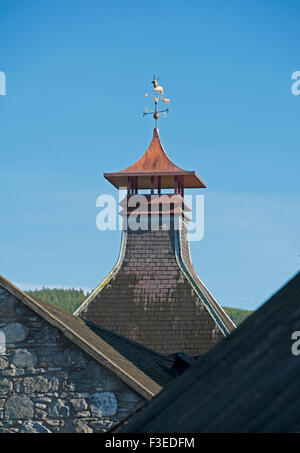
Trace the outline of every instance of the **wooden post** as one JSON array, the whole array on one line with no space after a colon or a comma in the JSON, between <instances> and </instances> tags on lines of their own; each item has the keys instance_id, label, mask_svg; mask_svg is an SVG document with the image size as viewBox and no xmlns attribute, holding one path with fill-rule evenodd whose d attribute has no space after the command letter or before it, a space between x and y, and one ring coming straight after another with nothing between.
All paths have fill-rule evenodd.
<instances>
[{"instance_id":1,"label":"wooden post","mask_svg":"<svg viewBox=\"0 0 300 453\"><path fill-rule=\"evenodd\" d=\"M174 193L178 193L178 180L176 175L174 178Z\"/></svg>"},{"instance_id":2,"label":"wooden post","mask_svg":"<svg viewBox=\"0 0 300 453\"><path fill-rule=\"evenodd\" d=\"M127 181L127 195L130 195L131 185L131 180L130 176L128 176Z\"/></svg>"}]
</instances>

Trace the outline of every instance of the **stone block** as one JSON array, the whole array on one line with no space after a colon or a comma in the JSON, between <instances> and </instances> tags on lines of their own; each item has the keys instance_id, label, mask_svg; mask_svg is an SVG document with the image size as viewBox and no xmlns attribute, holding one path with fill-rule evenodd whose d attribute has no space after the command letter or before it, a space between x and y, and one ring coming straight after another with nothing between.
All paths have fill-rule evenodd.
<instances>
[{"instance_id":1,"label":"stone block","mask_svg":"<svg viewBox=\"0 0 300 453\"><path fill-rule=\"evenodd\" d=\"M36 336L35 339L36 342L41 342L45 343L45 342L49 343L53 343L56 342L56 337L55 330L49 326L48 325L44 325L39 331Z\"/></svg>"},{"instance_id":2,"label":"stone block","mask_svg":"<svg viewBox=\"0 0 300 453\"><path fill-rule=\"evenodd\" d=\"M77 412L76 416L80 417L81 418L86 418L91 416L90 412L88 411L79 411L81 412Z\"/></svg>"},{"instance_id":3,"label":"stone block","mask_svg":"<svg viewBox=\"0 0 300 453\"><path fill-rule=\"evenodd\" d=\"M8 367L9 362L8 361L6 358L0 356L0 370L2 370Z\"/></svg>"},{"instance_id":4,"label":"stone block","mask_svg":"<svg viewBox=\"0 0 300 453\"><path fill-rule=\"evenodd\" d=\"M25 377L22 382L21 387L21 391L26 394L41 393L56 392L59 388L60 381L57 377L53 376L45 377L47 376L38 376L34 377Z\"/></svg>"},{"instance_id":5,"label":"stone block","mask_svg":"<svg viewBox=\"0 0 300 453\"><path fill-rule=\"evenodd\" d=\"M9 380L5 378L4 379L0 379L0 396L6 395L12 391L13 387L13 383Z\"/></svg>"},{"instance_id":6,"label":"stone block","mask_svg":"<svg viewBox=\"0 0 300 453\"><path fill-rule=\"evenodd\" d=\"M69 348L64 350L64 351L57 354L55 356L53 360L55 364L60 366L62 367L66 367L85 368L87 365L88 361L86 357L82 354L80 350L78 350L78 351L73 348Z\"/></svg>"},{"instance_id":7,"label":"stone block","mask_svg":"<svg viewBox=\"0 0 300 453\"><path fill-rule=\"evenodd\" d=\"M90 398L90 407L92 414L92 416L97 417L106 417L111 416L116 414L118 410L118 403L114 393L112 392L101 392L93 394Z\"/></svg>"},{"instance_id":8,"label":"stone block","mask_svg":"<svg viewBox=\"0 0 300 453\"><path fill-rule=\"evenodd\" d=\"M22 419L30 419L34 416L33 404L30 398L26 396L11 396L6 402L4 406L4 413L5 419L19 420Z\"/></svg>"},{"instance_id":9,"label":"stone block","mask_svg":"<svg viewBox=\"0 0 300 453\"><path fill-rule=\"evenodd\" d=\"M20 429L20 433L51 433L51 431L45 426L41 423L36 421L30 421L25 421Z\"/></svg>"},{"instance_id":10,"label":"stone block","mask_svg":"<svg viewBox=\"0 0 300 453\"><path fill-rule=\"evenodd\" d=\"M86 424L79 420L75 420L74 422L73 420L73 428L75 433L93 433L93 429Z\"/></svg>"},{"instance_id":11,"label":"stone block","mask_svg":"<svg viewBox=\"0 0 300 453\"><path fill-rule=\"evenodd\" d=\"M37 363L37 358L34 352L34 351L27 349L17 349L14 354L13 358L13 362L15 366L20 367L28 367Z\"/></svg>"},{"instance_id":12,"label":"stone block","mask_svg":"<svg viewBox=\"0 0 300 453\"><path fill-rule=\"evenodd\" d=\"M2 293L4 294L0 294L0 315L3 320L3 317L9 315L14 314L14 312L15 300L13 296L9 296L8 293Z\"/></svg>"},{"instance_id":13,"label":"stone block","mask_svg":"<svg viewBox=\"0 0 300 453\"><path fill-rule=\"evenodd\" d=\"M18 322L13 322L8 324L2 329L2 330L5 336L6 342L6 344L12 344L19 343L23 341L24 341L27 336L28 332L28 328L22 324Z\"/></svg>"},{"instance_id":14,"label":"stone block","mask_svg":"<svg viewBox=\"0 0 300 453\"><path fill-rule=\"evenodd\" d=\"M90 425L95 433L105 433L110 429L111 429L115 422L112 421L107 419L102 419L102 420L91 422L90 421Z\"/></svg>"},{"instance_id":15,"label":"stone block","mask_svg":"<svg viewBox=\"0 0 300 453\"><path fill-rule=\"evenodd\" d=\"M79 399L71 399L70 402L73 407L75 411L85 411L88 407L87 403L86 403L85 399L81 398L77 398Z\"/></svg>"},{"instance_id":16,"label":"stone block","mask_svg":"<svg viewBox=\"0 0 300 453\"><path fill-rule=\"evenodd\" d=\"M77 372L73 372L70 376L70 381L74 384L77 391L88 391L99 384L99 383L101 376L100 370L99 366L91 365L85 369L81 371Z\"/></svg>"},{"instance_id":17,"label":"stone block","mask_svg":"<svg viewBox=\"0 0 300 453\"><path fill-rule=\"evenodd\" d=\"M69 417L70 413L70 409L68 403L60 399L58 399L58 400L52 403L49 408L49 415L52 417L60 417L58 418L65 417Z\"/></svg>"},{"instance_id":18,"label":"stone block","mask_svg":"<svg viewBox=\"0 0 300 453\"><path fill-rule=\"evenodd\" d=\"M45 420L47 417L47 412L41 409L37 408L35 408L35 417L39 419Z\"/></svg>"}]
</instances>

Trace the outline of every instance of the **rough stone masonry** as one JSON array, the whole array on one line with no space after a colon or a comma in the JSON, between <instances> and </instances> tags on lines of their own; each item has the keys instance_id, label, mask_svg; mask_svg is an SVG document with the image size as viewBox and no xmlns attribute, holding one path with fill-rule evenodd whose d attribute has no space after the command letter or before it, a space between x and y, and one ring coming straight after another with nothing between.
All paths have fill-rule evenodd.
<instances>
[{"instance_id":1,"label":"rough stone masonry","mask_svg":"<svg viewBox=\"0 0 300 453\"><path fill-rule=\"evenodd\" d=\"M122 420L132 411L144 403L144 399L112 373L65 337L61 331L54 327L15 298L0 286L0 329L6 340L5 349L2 344L0 359L0 433L22 432L44 433L55 432L104 432Z\"/></svg>"}]
</instances>

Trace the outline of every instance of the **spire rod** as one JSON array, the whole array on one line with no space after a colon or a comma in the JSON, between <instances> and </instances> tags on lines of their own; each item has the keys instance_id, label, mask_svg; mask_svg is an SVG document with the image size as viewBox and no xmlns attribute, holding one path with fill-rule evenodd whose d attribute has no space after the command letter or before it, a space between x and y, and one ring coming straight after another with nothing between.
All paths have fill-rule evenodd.
<instances>
[{"instance_id":1,"label":"spire rod","mask_svg":"<svg viewBox=\"0 0 300 453\"><path fill-rule=\"evenodd\" d=\"M145 108L145 113L144 111L143 116L149 115L153 115L153 117L155 121L155 129L157 129L157 121L160 115L158 114L163 113L165 117L166 115L169 111L169 109L168 108L164 110L158 110L158 103L161 101L165 103L166 104L170 104L170 99L164 97L164 92L163 87L158 85L158 82L159 78L158 78L154 75L152 80L154 95L151 95L147 93L144 96L153 98L155 103L155 107L154 111L150 112L148 108Z\"/></svg>"}]
</instances>

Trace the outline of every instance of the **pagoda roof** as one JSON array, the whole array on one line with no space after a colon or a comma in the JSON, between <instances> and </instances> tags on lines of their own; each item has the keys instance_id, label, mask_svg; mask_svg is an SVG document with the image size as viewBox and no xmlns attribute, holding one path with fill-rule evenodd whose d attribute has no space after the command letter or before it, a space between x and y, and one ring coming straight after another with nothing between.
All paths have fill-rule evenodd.
<instances>
[{"instance_id":1,"label":"pagoda roof","mask_svg":"<svg viewBox=\"0 0 300 453\"><path fill-rule=\"evenodd\" d=\"M118 188L127 187L128 176L129 177L139 176L138 184L139 188L146 189L151 187L151 176L154 176L154 187L158 188L158 180L157 176L161 176L160 188L174 188L174 177L179 176L184 177L184 187L189 188L206 188L205 184L194 171L185 170L175 165L166 154L160 141L158 129L154 129L152 140L148 148L141 158L137 162L125 169L114 173L104 173L104 177L116 187Z\"/></svg>"}]
</instances>

